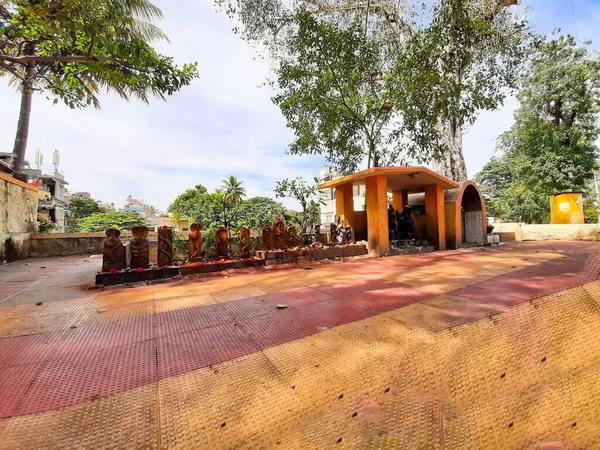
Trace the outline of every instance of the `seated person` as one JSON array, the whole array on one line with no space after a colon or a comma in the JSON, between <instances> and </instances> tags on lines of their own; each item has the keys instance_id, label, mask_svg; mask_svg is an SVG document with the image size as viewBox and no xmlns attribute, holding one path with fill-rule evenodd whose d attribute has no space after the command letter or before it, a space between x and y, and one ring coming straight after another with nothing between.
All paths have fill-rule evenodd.
<instances>
[{"instance_id":1,"label":"seated person","mask_svg":"<svg viewBox=\"0 0 600 450\"><path fill-rule=\"evenodd\" d=\"M413 209L409 206L407 206L402 209L401 215L400 232L400 238L404 240L405 239L413 239L415 235L414 228L414 222L412 219L412 213Z\"/></svg>"}]
</instances>

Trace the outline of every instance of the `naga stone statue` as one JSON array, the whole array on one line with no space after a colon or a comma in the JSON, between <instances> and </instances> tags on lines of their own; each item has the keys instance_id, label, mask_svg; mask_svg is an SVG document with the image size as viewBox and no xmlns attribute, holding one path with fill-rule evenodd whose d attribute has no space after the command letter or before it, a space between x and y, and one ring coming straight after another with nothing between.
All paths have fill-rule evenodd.
<instances>
[{"instance_id":1,"label":"naga stone statue","mask_svg":"<svg viewBox=\"0 0 600 450\"><path fill-rule=\"evenodd\" d=\"M145 268L149 267L149 243L147 238L148 234L148 227L141 225L132 227L133 238L130 242L131 255L130 268L138 268L140 267Z\"/></svg>"},{"instance_id":2,"label":"naga stone statue","mask_svg":"<svg viewBox=\"0 0 600 450\"><path fill-rule=\"evenodd\" d=\"M189 242L189 262L196 262L202 260L202 241L203 239L201 231L202 226L199 222L195 222L190 225Z\"/></svg>"},{"instance_id":3,"label":"naga stone statue","mask_svg":"<svg viewBox=\"0 0 600 450\"><path fill-rule=\"evenodd\" d=\"M106 239L104 240L102 272L108 272L112 269L117 270L123 270L125 267L125 249L120 238L121 231L115 228L109 228L106 232Z\"/></svg>"},{"instance_id":4,"label":"naga stone statue","mask_svg":"<svg viewBox=\"0 0 600 450\"><path fill-rule=\"evenodd\" d=\"M172 266L173 264L173 234L171 229L167 227L163 227L158 230L158 248L157 263L159 267Z\"/></svg>"},{"instance_id":5,"label":"naga stone statue","mask_svg":"<svg viewBox=\"0 0 600 450\"><path fill-rule=\"evenodd\" d=\"M319 244L319 243L323 244L323 236L321 232L321 228L320 225L315 225L314 242L315 244Z\"/></svg>"},{"instance_id":6,"label":"naga stone statue","mask_svg":"<svg viewBox=\"0 0 600 450\"><path fill-rule=\"evenodd\" d=\"M229 243L229 236L227 228L221 225L216 232L216 257L223 259L223 258L228 259L230 258L228 249Z\"/></svg>"},{"instance_id":7,"label":"naga stone statue","mask_svg":"<svg viewBox=\"0 0 600 450\"><path fill-rule=\"evenodd\" d=\"M298 241L297 232L294 226L289 224L286 228L285 237L286 245L288 248L292 248L297 246L298 245Z\"/></svg>"},{"instance_id":8,"label":"naga stone statue","mask_svg":"<svg viewBox=\"0 0 600 450\"><path fill-rule=\"evenodd\" d=\"M338 242L337 237L338 239L338 228L336 224L335 223L331 223L330 225L330 229L331 243L336 243Z\"/></svg>"},{"instance_id":9,"label":"naga stone statue","mask_svg":"<svg viewBox=\"0 0 600 450\"><path fill-rule=\"evenodd\" d=\"M263 250L272 250L273 248L273 237L272 230L272 226L267 224L263 226L262 231L263 246Z\"/></svg>"},{"instance_id":10,"label":"naga stone statue","mask_svg":"<svg viewBox=\"0 0 600 450\"><path fill-rule=\"evenodd\" d=\"M274 221L273 227L273 234L274 248L282 251L285 247L285 223L279 218Z\"/></svg>"},{"instance_id":11,"label":"naga stone statue","mask_svg":"<svg viewBox=\"0 0 600 450\"><path fill-rule=\"evenodd\" d=\"M240 237L242 246L241 251L242 257L245 258L249 258L250 256L251 245L250 240L250 230L246 227L242 227L240 231Z\"/></svg>"}]
</instances>

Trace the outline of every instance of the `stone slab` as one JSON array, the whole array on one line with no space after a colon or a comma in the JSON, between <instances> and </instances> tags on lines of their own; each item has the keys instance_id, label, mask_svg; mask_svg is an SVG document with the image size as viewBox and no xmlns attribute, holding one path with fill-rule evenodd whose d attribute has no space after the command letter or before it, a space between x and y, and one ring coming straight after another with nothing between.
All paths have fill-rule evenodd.
<instances>
[{"instance_id":1,"label":"stone slab","mask_svg":"<svg viewBox=\"0 0 600 450\"><path fill-rule=\"evenodd\" d=\"M96 284L105 286L118 284L161 279L170 278L179 275L179 267L166 267L168 268L146 269L141 271L135 270L126 271L115 273L105 272L107 273L98 273L96 276Z\"/></svg>"},{"instance_id":2,"label":"stone slab","mask_svg":"<svg viewBox=\"0 0 600 450\"><path fill-rule=\"evenodd\" d=\"M253 259L251 260L245 260L229 261L213 263L193 263L184 265L179 267L179 271L182 276L203 273L211 273L234 269L240 269L252 267L265 266L265 260L257 260Z\"/></svg>"},{"instance_id":3,"label":"stone slab","mask_svg":"<svg viewBox=\"0 0 600 450\"><path fill-rule=\"evenodd\" d=\"M389 252L390 256L403 255L430 253L435 251L435 246L423 246L421 247L410 247L394 248L390 248Z\"/></svg>"}]
</instances>

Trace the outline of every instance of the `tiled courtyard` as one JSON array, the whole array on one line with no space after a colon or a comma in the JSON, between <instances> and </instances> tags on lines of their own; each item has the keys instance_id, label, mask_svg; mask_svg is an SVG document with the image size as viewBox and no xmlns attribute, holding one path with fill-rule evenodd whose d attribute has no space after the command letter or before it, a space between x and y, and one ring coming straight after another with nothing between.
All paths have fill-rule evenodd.
<instances>
[{"instance_id":1,"label":"tiled courtyard","mask_svg":"<svg viewBox=\"0 0 600 450\"><path fill-rule=\"evenodd\" d=\"M293 449L378 448L401 449L600 448L600 242L529 242L495 247L376 259L358 259L303 268L264 270L221 277L102 291L72 290L73 298L51 301L53 286L36 291L40 301L27 303L23 293L40 280L39 264L18 272L0 266L0 448L65 448L278 448ZM59 276L84 259L76 257L47 262L48 273ZM288 309L276 309L281 302L289 305Z\"/></svg>"}]
</instances>

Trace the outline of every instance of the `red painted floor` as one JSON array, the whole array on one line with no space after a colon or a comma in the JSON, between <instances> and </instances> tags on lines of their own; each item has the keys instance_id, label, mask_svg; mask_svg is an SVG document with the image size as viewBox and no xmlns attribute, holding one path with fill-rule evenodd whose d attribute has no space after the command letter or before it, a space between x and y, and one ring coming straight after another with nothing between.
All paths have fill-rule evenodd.
<instances>
[{"instance_id":1,"label":"red painted floor","mask_svg":"<svg viewBox=\"0 0 600 450\"><path fill-rule=\"evenodd\" d=\"M333 266L337 272L354 275L351 279L322 278L310 286L266 292L252 289L255 275L232 276L232 290L207 291L213 302L165 311L156 311L157 301L168 304L170 298L193 298L194 294L181 289L186 286L199 287L202 283L193 281L179 284L115 291L101 294L102 300L127 303L117 319L96 322L83 320L99 296L56 302L42 314L28 306L0 309L6 320L17 320L33 330L31 334L0 338L0 418L48 411L130 390L164 378L178 375L311 335L330 328L417 303L433 306L440 315L437 327L453 326L456 318L476 320L530 299L597 279L600 272L599 245L595 243L561 242L532 244L475 250L346 262ZM410 273L416 270L441 267L437 279L452 281L452 275L444 276L444 270L453 265L473 261L473 273L491 263L481 262L488 256L501 260L505 258L519 260L524 266L492 278L442 293L454 299L451 305L440 306L440 293L423 286L415 286L382 278L387 274ZM38 282L37 274L25 273L0 282L0 297L12 295L13 283ZM53 318L65 324L60 330L36 332L36 324L52 322ZM231 292L241 289L251 293L226 302ZM289 277L303 276L305 271L289 271ZM538 261L536 252L553 256ZM276 309L277 303L287 303L289 307L283 310ZM314 269L316 273L329 270L329 265ZM536 263L524 262L529 253ZM59 273L59 264L53 267ZM516 251L523 255L515 258Z\"/></svg>"}]
</instances>

